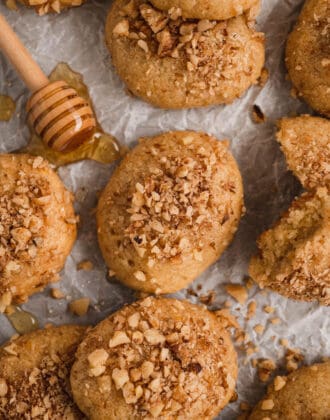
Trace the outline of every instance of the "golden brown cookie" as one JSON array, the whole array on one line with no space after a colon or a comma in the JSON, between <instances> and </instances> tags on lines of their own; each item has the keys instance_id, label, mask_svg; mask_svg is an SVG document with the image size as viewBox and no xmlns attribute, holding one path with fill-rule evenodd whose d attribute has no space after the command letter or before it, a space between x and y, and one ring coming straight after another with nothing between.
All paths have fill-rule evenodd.
<instances>
[{"instance_id":1,"label":"golden brown cookie","mask_svg":"<svg viewBox=\"0 0 330 420\"><path fill-rule=\"evenodd\" d=\"M326 186L330 189L330 121L324 118L314 117L307 115L294 118L284 118L279 123L279 130L277 134L277 138L285 155L289 167L297 177L306 189L313 189L319 186Z\"/></svg>"},{"instance_id":2,"label":"golden brown cookie","mask_svg":"<svg viewBox=\"0 0 330 420\"><path fill-rule=\"evenodd\" d=\"M66 258L70 252L76 237L76 218L72 204L73 198L71 193L67 191L59 177L41 157L34 157L27 155L1 154L0 159L0 234L1 238L0 247L0 312L13 301L17 303L24 301L32 294L40 290L48 283L59 279L58 273L63 268Z\"/></svg>"},{"instance_id":3,"label":"golden brown cookie","mask_svg":"<svg viewBox=\"0 0 330 420\"><path fill-rule=\"evenodd\" d=\"M71 373L71 385L75 401L81 410L92 420L126 420L146 418L165 418L169 420L181 418L212 420L217 414L230 400L234 392L237 373L236 355L228 333L219 319L204 308L185 301L149 297L122 309L103 321L88 333L78 349Z\"/></svg>"},{"instance_id":4,"label":"golden brown cookie","mask_svg":"<svg viewBox=\"0 0 330 420\"><path fill-rule=\"evenodd\" d=\"M244 15L227 21L187 20L181 18L176 11L162 12L152 7L148 1L140 0L115 0L108 16L106 27L106 41L112 56L113 63L119 75L133 94L156 106L163 108L191 108L223 103L230 103L241 95L253 84L257 82L264 64L264 36L253 29Z\"/></svg>"},{"instance_id":5,"label":"golden brown cookie","mask_svg":"<svg viewBox=\"0 0 330 420\"><path fill-rule=\"evenodd\" d=\"M85 331L85 327L71 326L62 326L60 327L52 327L21 336L5 344L0 350L0 418L8 420L33 419L70 420L80 420L85 418L72 400L69 378L70 371L76 349L83 338Z\"/></svg>"},{"instance_id":6,"label":"golden brown cookie","mask_svg":"<svg viewBox=\"0 0 330 420\"><path fill-rule=\"evenodd\" d=\"M177 8L181 9L183 18L221 20L225 20L240 15L245 11L259 4L259 0L149 0L155 7L164 11L168 11L172 8Z\"/></svg>"},{"instance_id":7,"label":"golden brown cookie","mask_svg":"<svg viewBox=\"0 0 330 420\"><path fill-rule=\"evenodd\" d=\"M72 7L76 7L82 5L86 0L19 0L19 2L29 7L33 7L37 13L41 16L45 14L53 12L58 13L65 9Z\"/></svg>"},{"instance_id":8,"label":"golden brown cookie","mask_svg":"<svg viewBox=\"0 0 330 420\"><path fill-rule=\"evenodd\" d=\"M286 63L290 78L299 95L303 97L310 106L321 114L330 117L330 9L330 5L329 0L307 0L296 25L293 31L289 36L286 49Z\"/></svg>"},{"instance_id":9,"label":"golden brown cookie","mask_svg":"<svg viewBox=\"0 0 330 420\"><path fill-rule=\"evenodd\" d=\"M251 259L249 271L251 278L261 286L269 288L289 298L306 301L317 301L324 305L330 305L330 195L326 188L320 188L314 192L304 194L295 200L289 209L274 227L262 234L258 240L259 254Z\"/></svg>"},{"instance_id":10,"label":"golden brown cookie","mask_svg":"<svg viewBox=\"0 0 330 420\"><path fill-rule=\"evenodd\" d=\"M328 420L330 412L330 361L324 363L302 368L292 373L286 377L276 377L273 384L269 386L267 394L257 405L250 416L248 420L263 420L267 419L272 420Z\"/></svg>"},{"instance_id":11,"label":"golden brown cookie","mask_svg":"<svg viewBox=\"0 0 330 420\"><path fill-rule=\"evenodd\" d=\"M178 291L190 283L210 265L216 261L231 241L239 222L243 204L243 190L241 177L236 162L228 150L228 144L205 134L186 131L184 132L168 132L152 138L141 139L139 145L127 154L111 178L100 199L97 212L98 237L102 252L108 266L123 283L132 288L153 293L168 293Z\"/></svg>"}]
</instances>

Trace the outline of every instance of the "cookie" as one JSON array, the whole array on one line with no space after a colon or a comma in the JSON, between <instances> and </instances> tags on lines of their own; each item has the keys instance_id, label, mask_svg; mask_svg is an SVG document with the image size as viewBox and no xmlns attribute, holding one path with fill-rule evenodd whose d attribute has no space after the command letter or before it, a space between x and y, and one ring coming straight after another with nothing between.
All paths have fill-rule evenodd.
<instances>
[{"instance_id":1,"label":"cookie","mask_svg":"<svg viewBox=\"0 0 330 420\"><path fill-rule=\"evenodd\" d=\"M150 297L125 307L100 323L88 333L78 349L71 373L71 385L75 401L82 411L92 420L120 420L150 418L160 418L173 419L182 418L212 420L217 414L230 400L234 392L237 373L236 355L228 333L219 319L204 308L185 301Z\"/></svg>"},{"instance_id":2,"label":"cookie","mask_svg":"<svg viewBox=\"0 0 330 420\"><path fill-rule=\"evenodd\" d=\"M318 420L328 420L330 411L330 361L324 363L302 368L292 373L286 377L276 377L273 384L269 386L267 394L257 405L250 416L248 420L262 420L266 419L273 420L309 420L313 419Z\"/></svg>"},{"instance_id":3,"label":"cookie","mask_svg":"<svg viewBox=\"0 0 330 420\"><path fill-rule=\"evenodd\" d=\"M294 29L289 36L286 49L286 63L290 78L298 93L312 108L321 114L330 117L330 13L330 5L329 0L307 0L304 6Z\"/></svg>"},{"instance_id":4,"label":"cookie","mask_svg":"<svg viewBox=\"0 0 330 420\"><path fill-rule=\"evenodd\" d=\"M105 261L116 277L129 287L146 292L155 293L171 293L184 288L209 266L216 261L231 241L239 223L243 204L243 193L242 180L236 163L228 149L227 143L218 141L213 137L200 133L187 131L183 132L168 132L152 138L140 139L139 145L127 154L111 178L100 198L97 211L98 239Z\"/></svg>"},{"instance_id":5,"label":"cookie","mask_svg":"<svg viewBox=\"0 0 330 420\"><path fill-rule=\"evenodd\" d=\"M63 326L59 327L52 327L21 336L5 344L0 350L0 417L7 420L30 419L78 420L85 418L72 400L69 379L70 371L76 349L82 339L85 332L85 327L71 326Z\"/></svg>"},{"instance_id":6,"label":"cookie","mask_svg":"<svg viewBox=\"0 0 330 420\"><path fill-rule=\"evenodd\" d=\"M0 250L0 311L4 310L11 302L20 303L24 301L32 294L38 291L50 282L59 280L59 271L63 268L66 258L70 252L76 237L76 218L72 204L73 198L71 193L67 191L59 177L41 157L34 157L26 155L2 154L0 158L0 233L1 237Z\"/></svg>"},{"instance_id":7,"label":"cookie","mask_svg":"<svg viewBox=\"0 0 330 420\"><path fill-rule=\"evenodd\" d=\"M274 227L262 234L258 240L259 254L251 259L249 270L250 275L260 286L269 288L289 298L304 301L317 301L323 305L330 305L330 195L326 188L319 188L315 192L305 193L294 201L287 212Z\"/></svg>"},{"instance_id":8,"label":"cookie","mask_svg":"<svg viewBox=\"0 0 330 420\"><path fill-rule=\"evenodd\" d=\"M327 119L305 115L294 118L284 118L279 123L279 130L277 134L277 138L286 157L287 162L290 169L297 177L305 188L309 190L313 189L319 186L327 186L330 191L330 121Z\"/></svg>"},{"instance_id":9,"label":"cookie","mask_svg":"<svg viewBox=\"0 0 330 420\"><path fill-rule=\"evenodd\" d=\"M19 0L19 2L29 7L34 8L37 13L41 16L51 12L59 13L63 10L71 7L75 7L79 6L85 2L85 0Z\"/></svg>"},{"instance_id":10,"label":"cookie","mask_svg":"<svg viewBox=\"0 0 330 420\"><path fill-rule=\"evenodd\" d=\"M140 0L115 0L108 16L106 27L106 41L118 74L133 94L158 107L170 109L179 109L229 103L243 94L249 87L257 82L264 64L264 35L256 32L245 16L241 16L225 21L189 20L182 19L175 10L164 12L154 9L148 1Z\"/></svg>"},{"instance_id":11,"label":"cookie","mask_svg":"<svg viewBox=\"0 0 330 420\"><path fill-rule=\"evenodd\" d=\"M172 8L177 8L181 9L182 15L184 18L220 20L225 20L240 15L245 11L259 4L259 0L186 0L149 0L155 7L164 11L168 11Z\"/></svg>"}]
</instances>

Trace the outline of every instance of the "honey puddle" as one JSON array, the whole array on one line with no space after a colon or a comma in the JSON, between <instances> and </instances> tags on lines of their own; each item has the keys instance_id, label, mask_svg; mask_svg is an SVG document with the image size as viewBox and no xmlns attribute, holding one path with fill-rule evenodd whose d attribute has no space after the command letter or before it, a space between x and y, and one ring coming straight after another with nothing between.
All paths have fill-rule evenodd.
<instances>
[{"instance_id":1,"label":"honey puddle","mask_svg":"<svg viewBox=\"0 0 330 420\"><path fill-rule=\"evenodd\" d=\"M10 313L6 314L7 318L15 330L20 334L26 334L32 332L39 328L39 323L36 317L32 314L22 309L18 306L10 306L9 312Z\"/></svg>"},{"instance_id":2,"label":"honey puddle","mask_svg":"<svg viewBox=\"0 0 330 420\"><path fill-rule=\"evenodd\" d=\"M9 121L12 117L15 111L16 105L12 98L8 96L4 95L0 95L0 121Z\"/></svg>"},{"instance_id":3,"label":"honey puddle","mask_svg":"<svg viewBox=\"0 0 330 420\"><path fill-rule=\"evenodd\" d=\"M99 162L108 164L113 162L121 157L124 150L119 145L116 139L109 134L105 133L98 122L96 131L89 140L73 151L66 153L56 152L44 144L40 137L33 133L29 143L25 148L19 150L19 153L28 153L32 155L42 156L55 165L59 166L85 159L91 159ZM94 110L88 90L87 86L83 83L83 78L79 73L75 72L65 63L59 63L52 72L49 77L51 82L62 80L68 83L68 85L76 90L80 96L87 100L92 109Z\"/></svg>"}]
</instances>

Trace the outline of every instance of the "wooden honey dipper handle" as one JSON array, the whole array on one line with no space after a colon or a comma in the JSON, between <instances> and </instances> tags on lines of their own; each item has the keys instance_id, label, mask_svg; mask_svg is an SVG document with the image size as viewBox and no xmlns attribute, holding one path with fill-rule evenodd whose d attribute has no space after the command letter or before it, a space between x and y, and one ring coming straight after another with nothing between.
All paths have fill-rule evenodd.
<instances>
[{"instance_id":1,"label":"wooden honey dipper handle","mask_svg":"<svg viewBox=\"0 0 330 420\"><path fill-rule=\"evenodd\" d=\"M0 15L0 48L10 61L31 92L34 92L49 84L49 80L38 65L33 59L28 51L2 15Z\"/></svg>"}]
</instances>

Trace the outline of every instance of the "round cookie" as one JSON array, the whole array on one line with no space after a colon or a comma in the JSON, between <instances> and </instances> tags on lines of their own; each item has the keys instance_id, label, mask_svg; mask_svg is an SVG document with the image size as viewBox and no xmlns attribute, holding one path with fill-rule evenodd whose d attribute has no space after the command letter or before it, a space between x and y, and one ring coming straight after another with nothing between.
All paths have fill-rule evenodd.
<instances>
[{"instance_id":1,"label":"round cookie","mask_svg":"<svg viewBox=\"0 0 330 420\"><path fill-rule=\"evenodd\" d=\"M251 85L256 83L264 64L264 36L253 29L245 16L241 16L226 21L184 20L175 11L163 12L153 8L147 0L115 0L108 16L106 27L106 41L111 54L113 63L119 75L133 94L158 107L173 109L191 108L231 102L242 95Z\"/></svg>"},{"instance_id":2,"label":"round cookie","mask_svg":"<svg viewBox=\"0 0 330 420\"><path fill-rule=\"evenodd\" d=\"M295 118L284 118L279 123L279 130L277 134L277 138L285 155L289 167L297 177L305 188L309 190L313 189L319 186L327 186L330 191L330 121L324 118L303 115Z\"/></svg>"},{"instance_id":3,"label":"round cookie","mask_svg":"<svg viewBox=\"0 0 330 420\"><path fill-rule=\"evenodd\" d=\"M129 287L151 293L171 293L184 288L208 267L218 259L231 240L237 228L241 215L243 203L243 190L241 177L236 162L228 150L228 144L205 134L187 131L165 133L152 138L140 139L140 144L127 154L111 178L100 198L97 211L98 240L105 260L110 269L115 273L116 277Z\"/></svg>"},{"instance_id":4,"label":"round cookie","mask_svg":"<svg viewBox=\"0 0 330 420\"><path fill-rule=\"evenodd\" d=\"M85 333L85 327L71 326L60 326L36 331L12 340L4 345L0 350L0 418L9 420L28 419L80 420L84 418L72 399L69 379L69 375L75 352Z\"/></svg>"},{"instance_id":5,"label":"round cookie","mask_svg":"<svg viewBox=\"0 0 330 420\"><path fill-rule=\"evenodd\" d=\"M298 92L312 108L321 114L330 117L330 27L329 23L330 19L330 5L329 0L307 0L304 6L297 23L293 31L289 36L286 49L286 63L290 78Z\"/></svg>"},{"instance_id":6,"label":"round cookie","mask_svg":"<svg viewBox=\"0 0 330 420\"><path fill-rule=\"evenodd\" d=\"M172 8L181 8L183 18L221 20L225 20L237 16L259 4L259 0L149 0L155 7L164 11L168 11Z\"/></svg>"},{"instance_id":7,"label":"round cookie","mask_svg":"<svg viewBox=\"0 0 330 420\"><path fill-rule=\"evenodd\" d=\"M250 415L249 420L262 420L266 419L273 420L309 420L313 419L318 420L328 420L330 411L330 361L324 363L302 368L292 373L286 377L276 377L274 383L269 386L267 394L258 404Z\"/></svg>"},{"instance_id":8,"label":"round cookie","mask_svg":"<svg viewBox=\"0 0 330 420\"><path fill-rule=\"evenodd\" d=\"M92 420L122 420L148 418L164 418L171 420L182 418L212 420L230 400L234 392L237 373L236 355L228 333L223 326L220 319L204 308L185 301L149 297L122 309L103 321L87 334L76 354L76 360L71 371L71 385L75 401L81 410Z\"/></svg>"},{"instance_id":9,"label":"round cookie","mask_svg":"<svg viewBox=\"0 0 330 420\"><path fill-rule=\"evenodd\" d=\"M324 305L330 305L330 195L326 188L320 188L313 192L304 194L295 200L289 209L274 227L262 234L258 240L259 254L251 259L249 270L250 275L260 286L269 288L289 298L305 301L316 301Z\"/></svg>"},{"instance_id":10,"label":"round cookie","mask_svg":"<svg viewBox=\"0 0 330 420\"><path fill-rule=\"evenodd\" d=\"M2 154L0 158L0 234L1 238L0 249L0 312L12 302L19 303L24 301L32 294L41 289L50 282L59 280L58 272L63 268L66 258L70 252L76 237L76 219L72 203L73 199L72 194L66 190L62 182L46 161L39 157L34 157L26 155Z\"/></svg>"}]
</instances>

